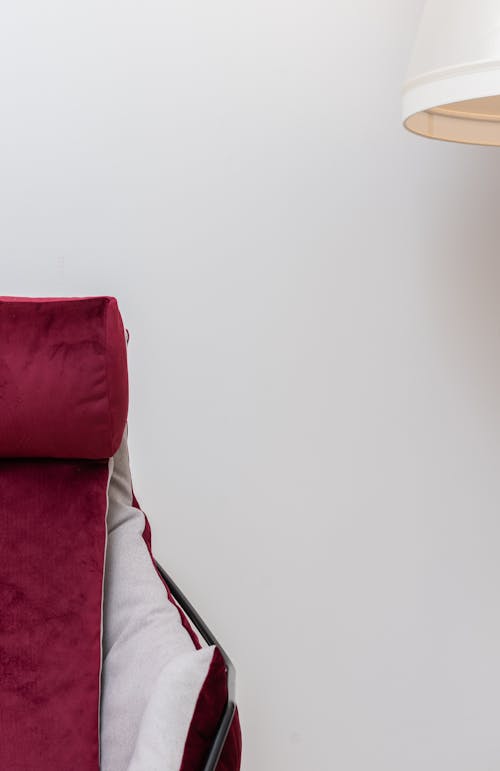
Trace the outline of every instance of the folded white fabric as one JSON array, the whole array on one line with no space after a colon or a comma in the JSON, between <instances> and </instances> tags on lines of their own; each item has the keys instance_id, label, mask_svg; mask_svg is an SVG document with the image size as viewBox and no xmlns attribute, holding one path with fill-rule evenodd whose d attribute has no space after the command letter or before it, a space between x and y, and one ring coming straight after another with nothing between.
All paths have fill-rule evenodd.
<instances>
[{"instance_id":1,"label":"folded white fabric","mask_svg":"<svg viewBox=\"0 0 500 771\"><path fill-rule=\"evenodd\" d=\"M141 723L132 759L128 767L128 771L177 771L181 766L189 725L196 706L196 698L201 690L209 669L213 654L213 648L206 648L177 656L162 671L150 695Z\"/></svg>"}]
</instances>

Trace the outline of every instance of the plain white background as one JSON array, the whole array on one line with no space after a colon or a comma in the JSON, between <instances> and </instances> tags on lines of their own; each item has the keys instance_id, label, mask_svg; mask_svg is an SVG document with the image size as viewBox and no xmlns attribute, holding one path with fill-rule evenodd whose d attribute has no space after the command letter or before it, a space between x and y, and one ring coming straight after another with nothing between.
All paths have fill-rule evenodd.
<instances>
[{"instance_id":1,"label":"plain white background","mask_svg":"<svg viewBox=\"0 0 500 771\"><path fill-rule=\"evenodd\" d=\"M245 771L485 771L498 768L500 753L500 253L500 150L435 143L409 135L399 126L400 90L422 2L418 0L310 0L83 2L7 0L0 7L0 272L2 293L26 295L116 294L130 333L131 398L130 435L135 491L152 521L157 554L213 627L238 666Z\"/></svg>"}]
</instances>

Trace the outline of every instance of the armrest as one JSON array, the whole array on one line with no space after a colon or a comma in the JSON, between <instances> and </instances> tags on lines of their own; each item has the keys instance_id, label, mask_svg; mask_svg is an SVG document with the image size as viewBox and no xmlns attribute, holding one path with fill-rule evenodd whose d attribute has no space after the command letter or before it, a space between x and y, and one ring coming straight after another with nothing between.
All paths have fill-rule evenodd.
<instances>
[{"instance_id":1,"label":"armrest","mask_svg":"<svg viewBox=\"0 0 500 771\"><path fill-rule=\"evenodd\" d=\"M173 597L192 622L208 645L215 645L219 650L224 660L227 677L228 700L207 759L202 771L215 771L227 738L236 709L235 696L235 669L229 657L199 614L181 590L165 571L159 563L155 561L157 569L163 579L167 583Z\"/></svg>"}]
</instances>

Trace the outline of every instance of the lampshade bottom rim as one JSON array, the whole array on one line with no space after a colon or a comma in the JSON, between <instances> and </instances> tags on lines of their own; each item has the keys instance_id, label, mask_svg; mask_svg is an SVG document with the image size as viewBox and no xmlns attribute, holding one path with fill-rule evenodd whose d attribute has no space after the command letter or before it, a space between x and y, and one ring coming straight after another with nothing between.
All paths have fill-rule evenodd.
<instances>
[{"instance_id":1,"label":"lampshade bottom rim","mask_svg":"<svg viewBox=\"0 0 500 771\"><path fill-rule=\"evenodd\" d=\"M404 127L411 132L424 137L457 143L488 146L500 146L500 121L495 116L490 119L482 117L480 121L449 112L444 114L440 113L440 106L420 111L406 117L403 122Z\"/></svg>"}]
</instances>

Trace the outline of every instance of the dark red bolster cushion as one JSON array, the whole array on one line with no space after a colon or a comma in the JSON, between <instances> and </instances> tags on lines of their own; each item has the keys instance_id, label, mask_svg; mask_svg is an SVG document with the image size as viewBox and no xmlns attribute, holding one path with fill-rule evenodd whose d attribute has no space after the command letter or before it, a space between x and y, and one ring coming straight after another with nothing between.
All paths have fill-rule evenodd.
<instances>
[{"instance_id":1,"label":"dark red bolster cushion","mask_svg":"<svg viewBox=\"0 0 500 771\"><path fill-rule=\"evenodd\" d=\"M125 332L116 301L113 297L67 298L22 298L0 297L0 457L26 457L102 459L112 457L120 445L126 423L128 404L128 388Z\"/></svg>"}]
</instances>

